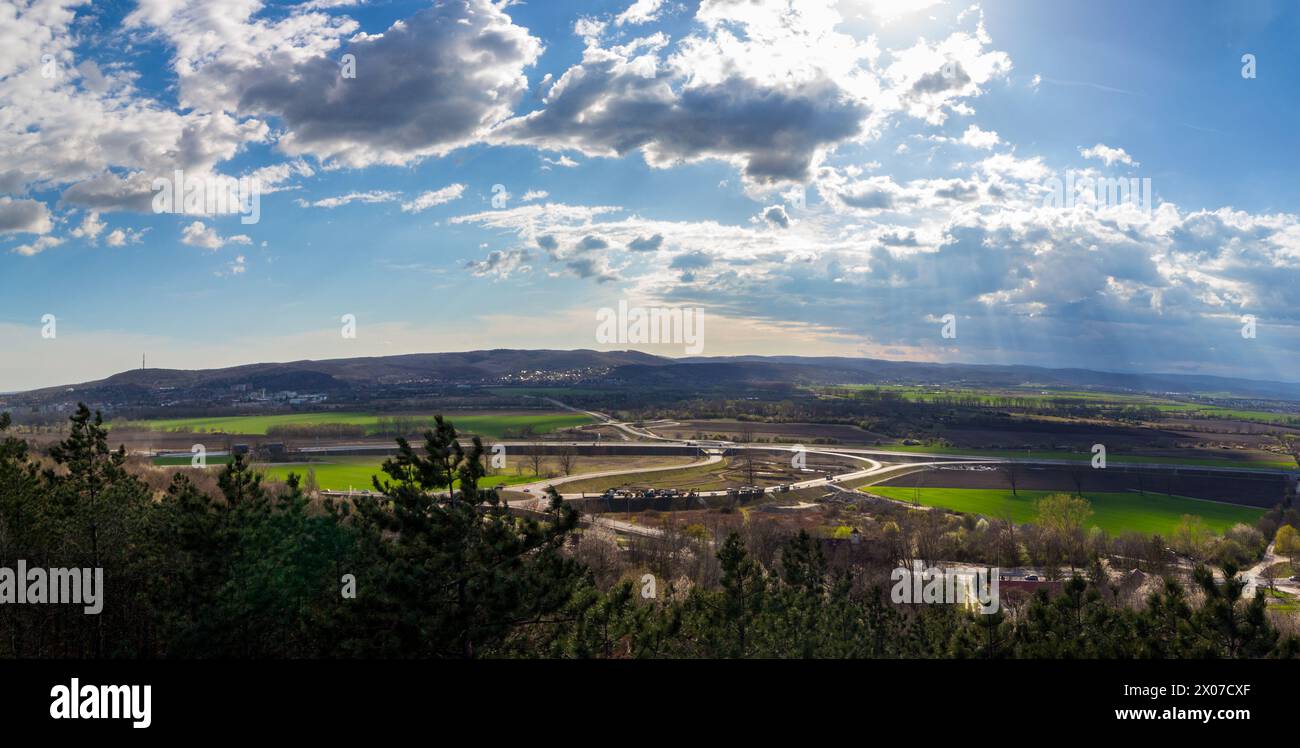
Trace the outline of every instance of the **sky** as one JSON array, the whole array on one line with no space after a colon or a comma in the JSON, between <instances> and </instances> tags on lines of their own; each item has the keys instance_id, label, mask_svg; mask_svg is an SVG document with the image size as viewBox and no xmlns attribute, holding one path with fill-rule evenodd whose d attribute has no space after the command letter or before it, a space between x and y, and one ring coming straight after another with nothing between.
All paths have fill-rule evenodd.
<instances>
[{"instance_id":1,"label":"sky","mask_svg":"<svg viewBox=\"0 0 1300 748\"><path fill-rule=\"evenodd\" d=\"M206 368L256 362L499 348L631 349L682 357L682 342L610 343L597 334L602 308L701 310L703 355L823 355L1210 374L1300 382L1298 122L1300 5L1288 2L945 2L934 0L614 0L589 2L265 0L0 0L0 392L85 381L137 367ZM207 189L239 177L256 199L227 206L166 204L176 178ZM1071 194L1066 184L1104 187Z\"/></svg>"}]
</instances>

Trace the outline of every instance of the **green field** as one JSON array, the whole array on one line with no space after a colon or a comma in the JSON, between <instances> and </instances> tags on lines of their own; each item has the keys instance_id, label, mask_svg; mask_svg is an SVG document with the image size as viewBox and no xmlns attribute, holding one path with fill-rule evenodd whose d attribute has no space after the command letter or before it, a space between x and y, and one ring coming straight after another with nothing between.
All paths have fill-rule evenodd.
<instances>
[{"instance_id":1,"label":"green field","mask_svg":"<svg viewBox=\"0 0 1300 748\"><path fill-rule=\"evenodd\" d=\"M1035 407L1088 405L1108 410L1127 408L1151 408L1171 417L1203 418L1248 421L1272 424L1293 424L1300 420L1300 412L1296 412L1293 405L1279 406L1282 412L1233 408L1192 400L1179 399L1146 394L1134 394L1042 388L1037 387L976 389L906 385L848 384L842 385L809 387L811 391L831 397L850 397L860 393L884 393L894 395L908 402L951 403L979 407Z\"/></svg>"},{"instance_id":2,"label":"green field","mask_svg":"<svg viewBox=\"0 0 1300 748\"><path fill-rule=\"evenodd\" d=\"M188 467L192 465L192 456L186 455L180 456L156 457L152 459L152 464L159 467L176 466ZM231 456L206 456L206 464L210 466L222 466L232 462Z\"/></svg>"},{"instance_id":3,"label":"green field","mask_svg":"<svg viewBox=\"0 0 1300 748\"><path fill-rule=\"evenodd\" d=\"M429 427L434 420L433 414L371 414L356 412L330 412L273 415L167 419L125 423L120 426L168 432L219 433L253 435L266 435L269 429L276 426L302 426L336 424L356 425L377 431L381 419L395 417L420 419ZM591 423L595 420L583 414L567 412L541 412L522 414L445 414L459 432L495 438L499 438L509 431L518 432L530 426L534 433L541 434Z\"/></svg>"},{"instance_id":4,"label":"green field","mask_svg":"<svg viewBox=\"0 0 1300 748\"><path fill-rule=\"evenodd\" d=\"M290 472L295 473L305 480L308 470L313 470L320 489L340 491L373 489L371 477L377 475L384 477L381 468L384 458L370 457L338 457L325 462L302 463L290 465L254 466L268 480L285 481ZM479 485L484 488L530 482L537 479L528 474L518 475L512 472L488 476Z\"/></svg>"},{"instance_id":5,"label":"green field","mask_svg":"<svg viewBox=\"0 0 1300 748\"><path fill-rule=\"evenodd\" d=\"M1296 467L1295 461L1264 452L1233 451L1244 456L1234 459L1108 454L1106 459L1110 462L1140 464L1164 464L1247 469L1290 470ZM1092 457L1091 453L1053 450L1019 450L977 449L921 445L888 444L880 448L885 450L911 453L1015 458L1035 460L1068 460L1088 463Z\"/></svg>"},{"instance_id":6,"label":"green field","mask_svg":"<svg viewBox=\"0 0 1300 748\"><path fill-rule=\"evenodd\" d=\"M1134 492L1120 493L1088 493L1083 496L1092 504L1091 524L1113 534L1129 531L1169 536L1180 523L1183 515L1200 516L1209 528L1220 533L1239 522L1253 525L1265 510L1193 499L1148 493L1144 495ZM1018 496L1005 489L912 488L897 486L871 486L861 490L909 503L917 498L921 504L1021 523L1033 522L1037 520L1036 500L1061 491L1019 491Z\"/></svg>"}]
</instances>

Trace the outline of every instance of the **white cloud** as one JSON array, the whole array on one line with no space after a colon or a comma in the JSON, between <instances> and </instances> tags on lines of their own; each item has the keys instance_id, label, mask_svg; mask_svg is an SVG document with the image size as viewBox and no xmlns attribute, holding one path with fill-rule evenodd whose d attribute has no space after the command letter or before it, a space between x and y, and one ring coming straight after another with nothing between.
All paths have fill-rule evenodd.
<instances>
[{"instance_id":1,"label":"white cloud","mask_svg":"<svg viewBox=\"0 0 1300 748\"><path fill-rule=\"evenodd\" d=\"M147 229L140 231L119 228L112 231L106 236L105 243L111 247L120 247L130 243L139 243Z\"/></svg>"},{"instance_id":2,"label":"white cloud","mask_svg":"<svg viewBox=\"0 0 1300 748\"><path fill-rule=\"evenodd\" d=\"M890 64L884 66L882 71L887 88L881 98L881 109L885 112L899 111L932 125L942 125L952 113L966 115L972 113L966 100L981 95L986 84L1009 74L1012 68L1012 61L1006 53L988 48L989 40L981 18L974 31L957 31L940 41L931 43L923 39L907 49L890 52Z\"/></svg>"},{"instance_id":3,"label":"white cloud","mask_svg":"<svg viewBox=\"0 0 1300 748\"><path fill-rule=\"evenodd\" d=\"M1117 163L1135 166L1141 165L1121 148L1110 147L1099 143L1089 148L1079 147L1080 155L1085 158L1103 161L1107 167Z\"/></svg>"},{"instance_id":4,"label":"white cloud","mask_svg":"<svg viewBox=\"0 0 1300 748\"><path fill-rule=\"evenodd\" d=\"M963 134L960 140L963 144L976 148L987 150L992 148L1001 142L997 132L981 130L977 125L971 124Z\"/></svg>"},{"instance_id":5,"label":"white cloud","mask_svg":"<svg viewBox=\"0 0 1300 748\"><path fill-rule=\"evenodd\" d=\"M300 207L310 207L332 209L354 203L372 204L398 201L402 197L400 192L376 190L361 192L353 192L342 195L311 201L299 199L294 202Z\"/></svg>"},{"instance_id":6,"label":"white cloud","mask_svg":"<svg viewBox=\"0 0 1300 748\"><path fill-rule=\"evenodd\" d=\"M128 27L156 29L175 49L173 69L180 81L180 105L201 111L236 112L244 116L277 117L286 127L276 146L289 155L312 155L331 166L362 167L374 164L402 165L443 154L479 141L491 126L511 115L512 104L528 90L524 71L541 55L542 43L524 28L514 24L501 3L479 0L439 3L396 22L381 34L358 34L359 24L351 18L299 11L273 20L257 14L263 7L261 0L244 0L215 12L208 0L141 0L140 7L127 18ZM344 78L339 61L344 54L354 55L355 78Z\"/></svg>"},{"instance_id":7,"label":"white cloud","mask_svg":"<svg viewBox=\"0 0 1300 748\"><path fill-rule=\"evenodd\" d=\"M437 190L423 192L413 200L403 203L401 207L403 212L420 212L439 205L451 202L460 198L463 194L466 188L464 184L453 184Z\"/></svg>"},{"instance_id":8,"label":"white cloud","mask_svg":"<svg viewBox=\"0 0 1300 748\"><path fill-rule=\"evenodd\" d=\"M582 61L562 74L546 95L543 108L507 122L493 132L500 142L526 142L551 151L574 150L590 156L611 157L638 151L651 166L664 168L686 161L721 159L738 165L754 183L803 179L828 148L859 135L869 112L874 77L859 64L874 54L871 47L835 30L837 14L760 7L708 1L700 6L696 19L705 25L705 32L689 35L672 47L667 36L658 32L620 46L603 47L595 36L589 37ZM744 34L732 33L738 25Z\"/></svg>"},{"instance_id":9,"label":"white cloud","mask_svg":"<svg viewBox=\"0 0 1300 748\"><path fill-rule=\"evenodd\" d=\"M106 224L100 220L100 216L98 212L94 211L88 211L84 217L80 226L71 231L72 236L87 239L93 244L99 235L106 228Z\"/></svg>"},{"instance_id":10,"label":"white cloud","mask_svg":"<svg viewBox=\"0 0 1300 748\"><path fill-rule=\"evenodd\" d=\"M41 236L34 241L18 246L13 249L14 253L24 256L34 256L50 248L61 245L64 241L63 238L51 236Z\"/></svg>"},{"instance_id":11,"label":"white cloud","mask_svg":"<svg viewBox=\"0 0 1300 748\"><path fill-rule=\"evenodd\" d=\"M943 0L863 0L863 2L874 16L886 24L904 16L913 14L940 4Z\"/></svg>"},{"instance_id":12,"label":"white cloud","mask_svg":"<svg viewBox=\"0 0 1300 748\"><path fill-rule=\"evenodd\" d=\"M227 264L224 271L218 273L218 275L231 276L244 275L247 269L246 258L244 255L237 255L234 260Z\"/></svg>"},{"instance_id":13,"label":"white cloud","mask_svg":"<svg viewBox=\"0 0 1300 748\"><path fill-rule=\"evenodd\" d=\"M246 235L235 235L228 237L223 237L213 228L200 221L195 221L182 228L182 243L210 250L216 250L228 243L245 244L251 244L251 238Z\"/></svg>"},{"instance_id":14,"label":"white cloud","mask_svg":"<svg viewBox=\"0 0 1300 748\"><path fill-rule=\"evenodd\" d=\"M637 0L615 18L615 25L622 26L626 24L634 25L647 23L656 20L663 4L663 0Z\"/></svg>"},{"instance_id":15,"label":"white cloud","mask_svg":"<svg viewBox=\"0 0 1300 748\"><path fill-rule=\"evenodd\" d=\"M608 47L599 33L587 28L582 62L566 70L547 91L541 109L507 121L493 131L496 142L532 144L546 151L576 151L592 157L616 157L638 152L651 167L663 168L706 159L726 160L742 170L751 188L780 182L806 180L831 150L844 143L874 139L894 115L907 114L940 125L950 112L971 113L967 100L982 93L982 85L1011 71L1008 55L991 49L981 21L934 44L922 41L907 49L883 53L874 38L861 40L841 31L840 3L830 0L762 4L738 0L706 0L700 4L695 19L702 28L674 42L662 31Z\"/></svg>"},{"instance_id":16,"label":"white cloud","mask_svg":"<svg viewBox=\"0 0 1300 748\"><path fill-rule=\"evenodd\" d=\"M558 166L564 168L573 168L578 166L578 162L566 156L562 155L558 158L554 159L547 157L542 157L542 161L546 165L542 168L547 169L554 166Z\"/></svg>"}]
</instances>

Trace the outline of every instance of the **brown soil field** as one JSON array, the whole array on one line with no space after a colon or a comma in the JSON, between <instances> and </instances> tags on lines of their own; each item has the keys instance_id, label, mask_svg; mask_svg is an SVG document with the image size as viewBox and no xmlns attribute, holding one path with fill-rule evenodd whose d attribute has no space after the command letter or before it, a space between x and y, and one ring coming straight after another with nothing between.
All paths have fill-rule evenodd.
<instances>
[{"instance_id":1,"label":"brown soil field","mask_svg":"<svg viewBox=\"0 0 1300 748\"><path fill-rule=\"evenodd\" d=\"M650 488L673 488L685 491L710 491L749 485L747 470L741 461L731 456L716 464L659 473L602 477L568 483L561 487L564 493L599 493L611 488L642 490ZM849 471L862 463L808 455L806 472L793 469L788 458L774 459L755 456L754 484L764 487L791 483Z\"/></svg>"},{"instance_id":2,"label":"brown soil field","mask_svg":"<svg viewBox=\"0 0 1300 748\"><path fill-rule=\"evenodd\" d=\"M1281 425L1264 424L1256 422L1206 419L1177 419L1161 420L1161 427L1178 433L1203 437L1209 433L1225 440L1236 437L1241 437L1260 442L1267 441L1270 434L1281 432L1300 435L1300 429Z\"/></svg>"},{"instance_id":3,"label":"brown soil field","mask_svg":"<svg viewBox=\"0 0 1300 748\"><path fill-rule=\"evenodd\" d=\"M692 525L704 526L715 539L724 539L729 532L744 532L746 526L755 521L761 521L769 531L786 536L794 535L803 529L815 537L826 535L828 528L844 524L862 524L866 515L845 515L841 508L831 505L825 505L799 512L769 512L757 506L738 507L726 512L718 509L687 509L675 511L605 512L599 516L653 528L664 528L680 532Z\"/></svg>"},{"instance_id":4,"label":"brown soil field","mask_svg":"<svg viewBox=\"0 0 1300 748\"><path fill-rule=\"evenodd\" d=\"M720 419L716 420L682 420L678 426L654 429L656 433L666 437L692 440L702 433L706 439L715 434L727 434L733 441L747 430L752 431L754 438L768 440L780 439L793 443L804 441L810 442L818 437L835 439L844 444L869 445L876 441L887 442L894 441L891 437L866 431L853 426L829 424L791 423L763 423Z\"/></svg>"},{"instance_id":5,"label":"brown soil field","mask_svg":"<svg viewBox=\"0 0 1300 748\"><path fill-rule=\"evenodd\" d=\"M576 475L622 469L630 470L651 468L684 466L696 461L696 457L684 456L632 455L626 456L592 456L576 455L572 462L572 474ZM493 474L531 474L531 461L528 457L508 456L504 470L493 471ZM541 472L543 476L556 477L562 475L558 459L552 455L543 458Z\"/></svg>"}]
</instances>

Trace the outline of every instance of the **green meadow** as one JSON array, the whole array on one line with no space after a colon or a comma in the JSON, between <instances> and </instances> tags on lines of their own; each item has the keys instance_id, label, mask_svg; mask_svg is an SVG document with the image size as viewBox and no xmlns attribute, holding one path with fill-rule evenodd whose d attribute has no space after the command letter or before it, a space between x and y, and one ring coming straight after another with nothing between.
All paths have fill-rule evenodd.
<instances>
[{"instance_id":1,"label":"green meadow","mask_svg":"<svg viewBox=\"0 0 1300 748\"><path fill-rule=\"evenodd\" d=\"M362 426L377 433L382 419L400 418L419 420L426 428L434 423L433 414L370 414L358 412L328 412L324 413L300 413L257 416L205 417L154 420L139 422L126 422L120 426L167 432L217 433L252 435L265 435L274 426L304 426L338 424ZM591 423L595 420L583 414L568 412L544 412L538 413L484 414L445 414L459 432L500 439L506 432L519 432L530 426L534 433L541 434Z\"/></svg>"},{"instance_id":2,"label":"green meadow","mask_svg":"<svg viewBox=\"0 0 1300 748\"><path fill-rule=\"evenodd\" d=\"M1233 458L1207 458L1195 457L1130 455L1109 453L1107 457L1108 462L1140 464L1162 464L1249 469L1294 469L1296 464L1293 460L1280 458L1272 453L1232 450ZM922 445L888 444L880 448L889 451L932 454L1017 458L1031 460L1065 460L1088 462L1092 459L1092 453L1055 450L1034 450L978 449Z\"/></svg>"},{"instance_id":3,"label":"green meadow","mask_svg":"<svg viewBox=\"0 0 1300 748\"><path fill-rule=\"evenodd\" d=\"M255 469L262 473L266 480L285 481L290 473L297 473L304 481L309 470L314 471L317 483L321 489L339 491L372 489L372 475L387 479L380 469L384 458L372 457L337 457L325 462L317 462L293 464L281 464L266 466L256 465ZM483 488L524 483L536 480L531 474L517 475L513 473L487 476L480 484Z\"/></svg>"},{"instance_id":4,"label":"green meadow","mask_svg":"<svg viewBox=\"0 0 1300 748\"><path fill-rule=\"evenodd\" d=\"M304 481L309 471L314 471L318 486L327 490L347 491L351 489L368 490L372 488L371 476L383 476L381 466L385 458L370 456L339 456L320 461L266 465L254 462L253 469L262 474L266 480L285 481L290 473L295 473ZM537 479L531 474L518 475L512 472L504 473L487 476L481 483L482 488L506 486L530 482ZM187 456L153 458L153 464L157 466L191 466L191 457ZM214 470L230 462L232 458L223 456L209 456L207 462L210 469Z\"/></svg>"},{"instance_id":5,"label":"green meadow","mask_svg":"<svg viewBox=\"0 0 1300 748\"><path fill-rule=\"evenodd\" d=\"M1153 493L1115 492L1111 493L1087 493L1082 496L1091 503L1093 512L1090 524L1115 535L1127 531L1169 536L1180 523L1184 515L1199 516L1214 532L1221 533L1239 522L1253 525L1265 510ZM921 504L1021 523L1037 521L1036 501L1057 491L1019 491L1017 496L1005 489L923 488L917 489L898 486L870 486L860 490L911 503L915 498Z\"/></svg>"}]
</instances>

